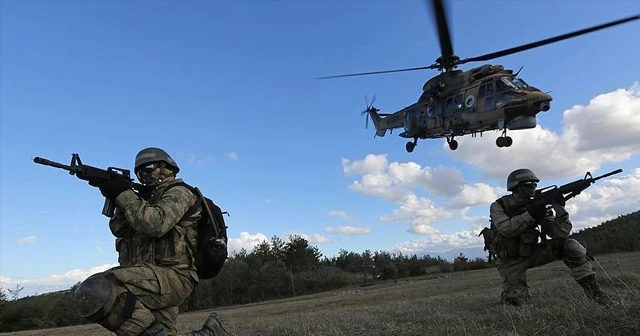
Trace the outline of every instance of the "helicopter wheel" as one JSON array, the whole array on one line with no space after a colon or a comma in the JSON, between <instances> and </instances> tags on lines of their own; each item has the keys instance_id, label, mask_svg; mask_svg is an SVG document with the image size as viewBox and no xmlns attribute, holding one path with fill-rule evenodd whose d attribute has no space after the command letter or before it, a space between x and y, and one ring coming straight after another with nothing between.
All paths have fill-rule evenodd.
<instances>
[{"instance_id":1,"label":"helicopter wheel","mask_svg":"<svg viewBox=\"0 0 640 336\"><path fill-rule=\"evenodd\" d=\"M456 150L458 148L458 144L457 140L452 140L448 143L451 150Z\"/></svg>"},{"instance_id":2,"label":"helicopter wheel","mask_svg":"<svg viewBox=\"0 0 640 336\"><path fill-rule=\"evenodd\" d=\"M513 141L513 139L511 137L507 136L505 137L504 138L504 147L510 147L512 145Z\"/></svg>"},{"instance_id":3,"label":"helicopter wheel","mask_svg":"<svg viewBox=\"0 0 640 336\"><path fill-rule=\"evenodd\" d=\"M496 145L499 147L509 147L512 145L513 141L513 139L512 138L508 136L503 136L505 137L500 137L496 139Z\"/></svg>"},{"instance_id":4,"label":"helicopter wheel","mask_svg":"<svg viewBox=\"0 0 640 336\"><path fill-rule=\"evenodd\" d=\"M414 149L416 145L416 144L412 142L407 142L406 144L406 148L407 152L411 153L411 151L412 153Z\"/></svg>"}]
</instances>

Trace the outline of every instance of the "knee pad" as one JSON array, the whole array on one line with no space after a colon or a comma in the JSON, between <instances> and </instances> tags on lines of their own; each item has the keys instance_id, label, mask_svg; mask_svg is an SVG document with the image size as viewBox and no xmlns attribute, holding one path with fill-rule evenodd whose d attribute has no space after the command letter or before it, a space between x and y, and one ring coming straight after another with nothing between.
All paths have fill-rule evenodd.
<instances>
[{"instance_id":1,"label":"knee pad","mask_svg":"<svg viewBox=\"0 0 640 336\"><path fill-rule=\"evenodd\" d=\"M103 275L90 277L80 284L73 295L73 300L80 316L92 322L100 324L111 331L115 331L132 315L135 305L136 298L132 293L117 287L116 283L112 280L108 279Z\"/></svg>"},{"instance_id":2,"label":"knee pad","mask_svg":"<svg viewBox=\"0 0 640 336\"><path fill-rule=\"evenodd\" d=\"M573 268L587 263L586 252L586 248L580 244L577 240L573 239L567 239L565 242L563 252L564 258L564 262L569 268Z\"/></svg>"}]
</instances>

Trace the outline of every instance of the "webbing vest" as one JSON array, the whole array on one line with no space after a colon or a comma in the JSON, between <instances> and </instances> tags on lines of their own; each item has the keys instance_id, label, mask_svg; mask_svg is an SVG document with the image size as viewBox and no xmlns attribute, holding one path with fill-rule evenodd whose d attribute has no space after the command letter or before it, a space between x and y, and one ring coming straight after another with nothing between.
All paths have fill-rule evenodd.
<instances>
[{"instance_id":1,"label":"webbing vest","mask_svg":"<svg viewBox=\"0 0 640 336\"><path fill-rule=\"evenodd\" d=\"M507 237L499 233L492 221L491 228L495 233L494 237L491 243L491 252L501 258L508 258L527 257L532 255L538 242L540 232L533 226L527 228L517 236L513 237ZM512 196L508 195L500 198L497 201L505 212L508 217L511 218L524 212L525 205L514 202Z\"/></svg>"},{"instance_id":2,"label":"webbing vest","mask_svg":"<svg viewBox=\"0 0 640 336\"><path fill-rule=\"evenodd\" d=\"M161 266L173 266L182 269L195 269L195 262L188 246L187 238L196 243L197 239L196 221L199 216L199 210L195 215L191 208L188 212L175 226L162 236L157 238L149 236L141 232L135 231L130 235L117 239L116 244L116 249L119 254L118 262L123 266L132 265L141 262L146 262ZM169 183L154 191L147 201L151 205L156 204L170 185L181 182L177 180Z\"/></svg>"}]
</instances>

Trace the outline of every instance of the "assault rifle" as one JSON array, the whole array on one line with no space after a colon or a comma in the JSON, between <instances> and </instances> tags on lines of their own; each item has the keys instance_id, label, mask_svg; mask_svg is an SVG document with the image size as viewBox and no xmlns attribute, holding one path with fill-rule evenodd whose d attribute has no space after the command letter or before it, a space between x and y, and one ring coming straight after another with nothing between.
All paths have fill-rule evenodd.
<instances>
[{"instance_id":1,"label":"assault rifle","mask_svg":"<svg viewBox=\"0 0 640 336\"><path fill-rule=\"evenodd\" d=\"M596 177L592 177L591 173L587 172L584 178L563 185L559 187L554 185L536 190L533 200L534 203L543 204L556 204L559 202L563 203L576 196L596 182L596 181L610 176L622 172L622 169L618 169Z\"/></svg>"},{"instance_id":2,"label":"assault rifle","mask_svg":"<svg viewBox=\"0 0 640 336\"><path fill-rule=\"evenodd\" d=\"M32 160L38 164L49 166L62 169L69 171L69 175L74 175L80 179L89 182L103 180L111 180L115 178L125 178L131 180L131 187L138 192L144 192L146 188L144 185L138 183L134 183L130 176L130 171L126 169L112 167L108 167L107 170L83 164L79 156L79 154L73 153L70 165L66 165L52 161L40 157L36 157ZM108 217L113 217L116 206L112 199L105 198L102 214Z\"/></svg>"},{"instance_id":3,"label":"assault rifle","mask_svg":"<svg viewBox=\"0 0 640 336\"><path fill-rule=\"evenodd\" d=\"M584 178L576 180L558 187L554 185L536 190L536 192L532 202L538 204L551 205L554 210L557 217L565 215L566 211L564 207L566 201L576 196L596 182L596 181L622 172L622 169L618 169L596 177L592 177L591 173L587 172ZM546 243L546 235L549 229L543 226L541 229L542 243Z\"/></svg>"}]
</instances>

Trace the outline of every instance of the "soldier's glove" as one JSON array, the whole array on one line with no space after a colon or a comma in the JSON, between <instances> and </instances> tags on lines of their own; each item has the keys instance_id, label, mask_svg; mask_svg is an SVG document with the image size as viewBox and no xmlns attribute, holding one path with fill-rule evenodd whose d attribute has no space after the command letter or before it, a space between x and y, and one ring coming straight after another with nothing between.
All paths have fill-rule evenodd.
<instances>
[{"instance_id":1,"label":"soldier's glove","mask_svg":"<svg viewBox=\"0 0 640 336\"><path fill-rule=\"evenodd\" d=\"M113 200L124 191L131 189L132 184L127 178L120 176L112 176L111 180L100 180L90 181L89 184L100 189L102 195L107 198Z\"/></svg>"},{"instance_id":2,"label":"soldier's glove","mask_svg":"<svg viewBox=\"0 0 640 336\"><path fill-rule=\"evenodd\" d=\"M558 193L554 198L554 202L564 207L566 205L566 201L564 197L565 196L560 193Z\"/></svg>"},{"instance_id":3,"label":"soldier's glove","mask_svg":"<svg viewBox=\"0 0 640 336\"><path fill-rule=\"evenodd\" d=\"M527 212L537 221L545 217L545 216L547 212L546 206L547 204L543 202L533 202L528 206L527 207Z\"/></svg>"}]
</instances>

